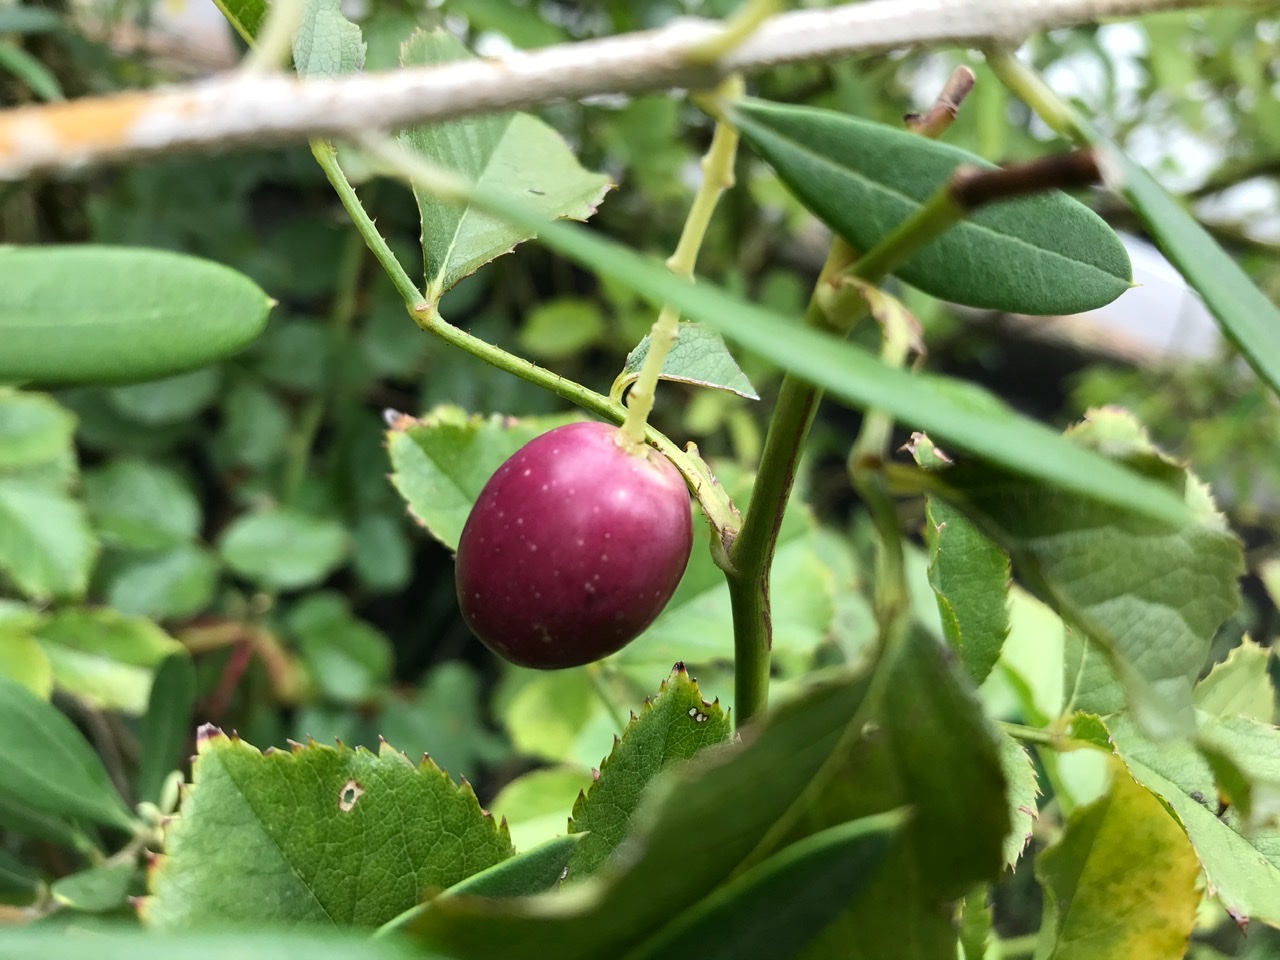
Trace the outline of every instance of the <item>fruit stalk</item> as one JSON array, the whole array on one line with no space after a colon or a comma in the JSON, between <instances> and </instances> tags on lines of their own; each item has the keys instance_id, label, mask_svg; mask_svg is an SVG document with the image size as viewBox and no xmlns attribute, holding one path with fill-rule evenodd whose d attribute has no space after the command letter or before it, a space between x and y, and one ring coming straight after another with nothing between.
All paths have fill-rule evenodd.
<instances>
[{"instance_id":1,"label":"fruit stalk","mask_svg":"<svg viewBox=\"0 0 1280 960\"><path fill-rule=\"evenodd\" d=\"M734 166L739 138L736 130L722 122L717 122L711 145L701 162L703 180L694 198L675 251L665 264L672 273L689 280L693 280L697 257L716 206L722 194L734 185ZM651 329L649 352L627 399L627 415L622 427L623 444L634 454L645 442L645 428L655 400L657 383L667 356L677 340L680 315L673 306L664 304ZM735 97L742 94L744 87L741 77L735 76L725 81L717 92L717 96Z\"/></svg>"}]
</instances>

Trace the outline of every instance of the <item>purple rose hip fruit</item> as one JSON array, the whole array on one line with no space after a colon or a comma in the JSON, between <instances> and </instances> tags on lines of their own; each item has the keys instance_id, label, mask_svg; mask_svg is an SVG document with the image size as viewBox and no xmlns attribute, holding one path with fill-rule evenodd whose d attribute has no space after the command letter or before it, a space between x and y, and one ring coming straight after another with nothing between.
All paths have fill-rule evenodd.
<instances>
[{"instance_id":1,"label":"purple rose hip fruit","mask_svg":"<svg viewBox=\"0 0 1280 960\"><path fill-rule=\"evenodd\" d=\"M456 587L463 617L476 636L495 652L518 665L555 670L595 661L615 652L640 634L664 608L684 573L692 547L692 519L689 494L683 477L667 459L649 446L636 456L621 448L618 428L598 422L580 422L557 428L531 441L503 464L484 487L464 527L457 550Z\"/></svg>"}]
</instances>

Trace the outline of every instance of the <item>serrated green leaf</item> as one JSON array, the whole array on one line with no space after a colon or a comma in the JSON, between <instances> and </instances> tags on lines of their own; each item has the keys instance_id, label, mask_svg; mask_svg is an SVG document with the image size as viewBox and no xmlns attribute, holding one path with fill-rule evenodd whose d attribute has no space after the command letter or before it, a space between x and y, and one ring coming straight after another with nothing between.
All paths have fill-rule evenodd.
<instances>
[{"instance_id":1,"label":"serrated green leaf","mask_svg":"<svg viewBox=\"0 0 1280 960\"><path fill-rule=\"evenodd\" d=\"M131 861L94 867L62 878L53 883L50 892L54 900L63 905L79 911L94 913L102 913L114 910L124 905L128 899L131 882L135 874L135 866Z\"/></svg>"},{"instance_id":2,"label":"serrated green leaf","mask_svg":"<svg viewBox=\"0 0 1280 960\"><path fill-rule=\"evenodd\" d=\"M1074 811L1060 840L1037 857L1036 873L1046 891L1045 910L1037 956L1050 960L1180 960L1185 954L1201 897L1195 886L1200 867L1187 837L1153 794L1135 781L1121 763L1114 763L1108 795Z\"/></svg>"},{"instance_id":3,"label":"serrated green leaf","mask_svg":"<svg viewBox=\"0 0 1280 960\"><path fill-rule=\"evenodd\" d=\"M925 539L930 553L929 582L936 596L945 637L958 652L976 683L984 681L995 664L1009 631L1008 594L1011 578L1009 555L986 536L958 510L930 497L926 507Z\"/></svg>"},{"instance_id":4,"label":"serrated green leaf","mask_svg":"<svg viewBox=\"0 0 1280 960\"><path fill-rule=\"evenodd\" d=\"M939 480L937 495L949 501L1010 552L1022 581L1093 642L1123 683L1130 702L1148 728L1164 734L1189 732L1192 721L1192 689L1218 627L1238 606L1237 578L1244 569L1241 543L1227 528L1201 483L1157 450L1130 415L1118 410L1093 411L1068 436L1079 444L1105 453L1185 498L1198 522L1186 527L1150 520L1091 499L1071 496L980 463L966 463L929 474ZM1077 704L1091 691L1077 686ZM1098 681L1109 683L1104 672Z\"/></svg>"},{"instance_id":5,"label":"serrated green leaf","mask_svg":"<svg viewBox=\"0 0 1280 960\"><path fill-rule=\"evenodd\" d=\"M1001 400L967 382L910 373L887 366L871 354L836 337L796 325L794 321L707 284L694 284L675 277L655 260L581 228L558 222L546 223L524 203L507 195L472 189L471 201L538 235L543 243L569 258L625 286L655 306L672 305L689 318L703 323L752 351L828 390L832 395L856 407L881 409L909 427L931 431L935 439L1051 484L1170 523L1189 523L1185 502L1167 489L1063 438L1038 423L1014 413Z\"/></svg>"},{"instance_id":6,"label":"serrated green leaf","mask_svg":"<svg viewBox=\"0 0 1280 960\"><path fill-rule=\"evenodd\" d=\"M461 897L437 900L412 930L427 945L462 959L501 956L506 960L542 960L552 954L562 960L586 960L617 955L662 929L755 854L761 857L775 846L766 841L782 819L798 813L816 778L864 703L866 676L843 673L807 687L797 698L774 709L764 723L744 731L743 743L709 749L689 763L670 768L655 783L633 819L636 858L626 866L610 860L596 875L558 894L503 902Z\"/></svg>"},{"instance_id":7,"label":"serrated green leaf","mask_svg":"<svg viewBox=\"0 0 1280 960\"><path fill-rule=\"evenodd\" d=\"M80 503L58 490L23 480L0 479L0 566L22 593L33 599L78 597L86 591L90 571L98 555L98 545L90 530L84 510Z\"/></svg>"},{"instance_id":8,"label":"serrated green leaf","mask_svg":"<svg viewBox=\"0 0 1280 960\"><path fill-rule=\"evenodd\" d=\"M478 116L402 131L399 142L410 151L461 175L469 183L518 194L545 219L589 217L610 187L609 177L584 171L557 131L529 114L517 113ZM444 204L425 191L415 190L421 215L427 301L434 303L461 279L535 234L468 205ZM419 31L404 44L401 60L405 66L426 66L468 58L472 55L450 34L439 30L431 32Z\"/></svg>"},{"instance_id":9,"label":"serrated green leaf","mask_svg":"<svg viewBox=\"0 0 1280 960\"><path fill-rule=\"evenodd\" d=\"M161 550L190 541L198 535L201 522L200 502L188 483L174 471L151 462L131 459L119 459L102 468L85 472L83 480L84 498L97 531L107 544L139 550Z\"/></svg>"},{"instance_id":10,"label":"serrated green leaf","mask_svg":"<svg viewBox=\"0 0 1280 960\"><path fill-rule=\"evenodd\" d=\"M218 545L222 559L234 572L263 586L287 590L300 588L320 582L342 564L348 552L349 540L345 528L338 522L287 508L278 508L239 517L224 533Z\"/></svg>"},{"instance_id":11,"label":"serrated green leaf","mask_svg":"<svg viewBox=\"0 0 1280 960\"><path fill-rule=\"evenodd\" d=\"M141 760L137 784L137 795L141 800L158 804L166 780L171 772L179 768L191 725L196 698L196 673L190 656L185 649L166 657L156 671L146 711L141 722L140 745Z\"/></svg>"},{"instance_id":12,"label":"serrated green leaf","mask_svg":"<svg viewBox=\"0 0 1280 960\"><path fill-rule=\"evenodd\" d=\"M1004 844L1005 867L1015 867L1032 836L1033 824L1038 815L1037 800L1040 794L1038 781L1034 765L1025 747L1007 733L999 730L997 738L999 742L1001 765L1007 785L1007 800L1011 827Z\"/></svg>"},{"instance_id":13,"label":"serrated green leaf","mask_svg":"<svg viewBox=\"0 0 1280 960\"><path fill-rule=\"evenodd\" d=\"M0 388L0 473L37 466L54 459L71 448L76 422L75 416L47 395L21 392L7 388Z\"/></svg>"},{"instance_id":14,"label":"serrated green leaf","mask_svg":"<svg viewBox=\"0 0 1280 960\"><path fill-rule=\"evenodd\" d=\"M305 77L331 77L360 70L364 64L365 47L359 27L347 20L342 11L340 0L305 0L302 21L293 39L293 62L298 74Z\"/></svg>"},{"instance_id":15,"label":"serrated green leaf","mask_svg":"<svg viewBox=\"0 0 1280 960\"><path fill-rule=\"evenodd\" d=\"M640 947L626 954L626 960L732 960L752 956L781 960L797 957L821 931L856 899L875 874L907 816L901 812L891 812L832 827L801 840L724 885Z\"/></svg>"},{"instance_id":16,"label":"serrated green leaf","mask_svg":"<svg viewBox=\"0 0 1280 960\"><path fill-rule=\"evenodd\" d=\"M1103 158L1102 170L1108 186L1125 199L1164 254L1202 298L1227 338L1238 348L1256 372L1274 391L1280 391L1280 310L1264 295L1230 255L1144 170L1118 150L1097 128L1085 121L1083 130Z\"/></svg>"},{"instance_id":17,"label":"serrated green leaf","mask_svg":"<svg viewBox=\"0 0 1280 960\"><path fill-rule=\"evenodd\" d=\"M682 322L679 327L679 336L662 364L661 379L723 390L751 400L760 400L759 395L731 355L721 335L694 322ZM628 355L623 370L614 386L614 391L628 387L636 381L649 351L650 337L646 336Z\"/></svg>"},{"instance_id":18,"label":"serrated green leaf","mask_svg":"<svg viewBox=\"0 0 1280 960\"><path fill-rule=\"evenodd\" d=\"M166 376L217 361L237 352L262 333L270 304L267 295L249 279L225 266L190 256L155 249L62 245L0 248L0 337L6 348L0 355L0 381L31 381L56 383L123 382ZM91 303L84 302L84 289L95 291Z\"/></svg>"},{"instance_id":19,"label":"serrated green leaf","mask_svg":"<svg viewBox=\"0 0 1280 960\"><path fill-rule=\"evenodd\" d=\"M1189 838L1213 892L1238 923L1253 919L1280 926L1280 826L1273 825L1247 831L1237 810L1227 809L1219 816L1219 798L1213 770L1194 745L1184 740L1157 744L1148 739L1130 716L1122 715L1111 720L1102 731L1138 782L1152 791L1172 809ZM1280 731L1242 717L1219 719L1200 714L1201 738L1226 748L1237 758L1247 758L1247 773L1274 784L1280 783Z\"/></svg>"},{"instance_id":20,"label":"serrated green leaf","mask_svg":"<svg viewBox=\"0 0 1280 960\"><path fill-rule=\"evenodd\" d=\"M187 544L166 552L127 559L113 569L105 588L107 603L123 613L162 619L190 616L206 610L213 599L220 571L220 565L216 556L203 545Z\"/></svg>"},{"instance_id":21,"label":"serrated green leaf","mask_svg":"<svg viewBox=\"0 0 1280 960\"><path fill-rule=\"evenodd\" d=\"M1132 271L1125 248L1111 228L1087 208L1057 190L987 206L924 247L894 273L931 296L972 306L1028 314L1072 314L1098 308L1112 301L1132 285ZM828 110L743 99L728 105L728 116L747 142L773 166L782 180L818 216L859 251L867 251L918 210L960 165L992 170L993 164L972 153L895 127L873 123Z\"/></svg>"},{"instance_id":22,"label":"serrated green leaf","mask_svg":"<svg viewBox=\"0 0 1280 960\"><path fill-rule=\"evenodd\" d=\"M413 953L394 940L370 941L366 938L328 931L321 933L269 930L263 929L250 933L185 932L180 935L158 935L151 931L120 929L93 932L91 936L70 934L62 929L36 926L26 929L0 928L0 953L8 960L85 960L90 957L97 960L292 960L442 960L437 957Z\"/></svg>"},{"instance_id":23,"label":"serrated green leaf","mask_svg":"<svg viewBox=\"0 0 1280 960\"><path fill-rule=\"evenodd\" d=\"M377 757L365 750L311 744L265 754L208 726L200 731L191 787L166 837L166 855L150 875L151 895L141 909L145 923L161 931L249 924L379 926L421 901L431 891L445 888L512 855L508 833L482 811L469 785L457 786L429 760L417 766L385 744Z\"/></svg>"},{"instance_id":24,"label":"serrated green leaf","mask_svg":"<svg viewBox=\"0 0 1280 960\"><path fill-rule=\"evenodd\" d=\"M574 805L568 832L588 834L570 860L568 876L577 879L595 872L626 836L632 817L648 783L666 767L687 760L708 747L727 741L733 731L727 713L716 702L705 701L697 684L679 662L654 698L646 701L639 717L633 718L607 758L599 766L599 777Z\"/></svg>"},{"instance_id":25,"label":"serrated green leaf","mask_svg":"<svg viewBox=\"0 0 1280 960\"><path fill-rule=\"evenodd\" d=\"M5 677L0 677L0 779L6 794L41 813L85 819L126 830L132 830L133 821L113 786L98 756L66 716L19 684Z\"/></svg>"},{"instance_id":26,"label":"serrated green leaf","mask_svg":"<svg viewBox=\"0 0 1280 960\"><path fill-rule=\"evenodd\" d=\"M1276 710L1276 697L1268 666L1272 655L1271 649L1258 644L1246 635L1241 644L1232 649L1225 660L1215 664L1210 673L1196 684L1195 702L1198 709L1220 716L1242 715L1264 723L1272 723Z\"/></svg>"},{"instance_id":27,"label":"serrated green leaf","mask_svg":"<svg viewBox=\"0 0 1280 960\"><path fill-rule=\"evenodd\" d=\"M95 708L116 709L139 716L145 711L155 669L165 658L181 650L180 644L152 622L143 618L126 616L108 608L69 608L53 614L36 632L36 637L51 664L56 686Z\"/></svg>"},{"instance_id":28,"label":"serrated green leaf","mask_svg":"<svg viewBox=\"0 0 1280 960\"><path fill-rule=\"evenodd\" d=\"M802 828L804 832L901 807L911 807L912 817L876 878L852 906L816 942L807 957L843 956L851 960L877 960L894 955L920 960L955 960L959 935L951 916L937 905L963 897L978 883L995 880L1004 866L1012 828L1002 754L996 732L985 716L966 673L940 642L918 630L912 630L887 653L876 687L880 692L859 717L861 733L821 791L816 791Z\"/></svg>"},{"instance_id":29,"label":"serrated green leaf","mask_svg":"<svg viewBox=\"0 0 1280 960\"><path fill-rule=\"evenodd\" d=\"M475 779L481 775L483 766L496 765L509 758L512 752L505 739L487 728L481 710L484 699L480 677L473 668L461 661L450 661L433 668L420 683L412 699L391 698L385 702L377 724L381 735L411 756L427 753L446 772ZM513 829L512 838L517 847L523 846ZM563 833L565 820L562 816L557 833Z\"/></svg>"},{"instance_id":30,"label":"serrated green leaf","mask_svg":"<svg viewBox=\"0 0 1280 960\"><path fill-rule=\"evenodd\" d=\"M593 781L592 773L582 767L563 765L532 770L507 783L490 804L491 813L507 822L516 849L524 850L550 841L564 834L576 798L590 788ZM574 834L575 841L583 835Z\"/></svg>"},{"instance_id":31,"label":"serrated green leaf","mask_svg":"<svg viewBox=\"0 0 1280 960\"><path fill-rule=\"evenodd\" d=\"M417 421L406 418L392 427L386 438L393 470L391 480L407 502L410 512L439 542L454 550L468 516L485 483L508 458L532 439L558 426L580 419L577 415L515 419L497 416L470 416L457 407L441 406Z\"/></svg>"},{"instance_id":32,"label":"serrated green leaf","mask_svg":"<svg viewBox=\"0 0 1280 960\"><path fill-rule=\"evenodd\" d=\"M384 635L368 623L353 616L344 597L336 592L324 591L307 595L289 613L286 624L322 691L334 701L351 704L363 703L373 697L389 679L394 655L390 643Z\"/></svg>"}]
</instances>

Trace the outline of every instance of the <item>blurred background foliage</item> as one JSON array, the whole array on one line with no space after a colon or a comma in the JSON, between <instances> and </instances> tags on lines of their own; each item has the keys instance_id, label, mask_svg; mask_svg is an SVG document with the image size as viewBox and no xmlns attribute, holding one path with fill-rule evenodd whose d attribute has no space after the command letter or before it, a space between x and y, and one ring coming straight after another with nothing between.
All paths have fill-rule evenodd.
<instances>
[{"instance_id":1,"label":"blurred background foliage","mask_svg":"<svg viewBox=\"0 0 1280 960\"><path fill-rule=\"evenodd\" d=\"M61 702L88 730L128 797L139 767L139 724L156 664L180 644L195 656L198 695L192 720L233 728L259 747L312 736L375 746L379 734L411 755L426 751L510 818L519 845L562 831L568 807L626 718L682 655L697 665L703 691L730 699L730 667L719 654L685 655L680 645L715 629L716 600L694 583L686 617L635 655L565 673L537 674L501 665L471 638L457 615L450 555L413 522L390 482L384 435L387 410L419 415L446 403L474 413L523 416L558 412L558 399L430 339L416 328L352 228L306 148L158 162L73 178L0 185L0 240L6 243L104 242L185 250L241 269L278 300L265 337L232 361L162 381L51 392L76 419L74 435L44 466L71 480L100 549L82 605L31 599L0 576L0 669ZM909 289L898 291L925 327L929 367L983 381L1021 408L1063 427L1094 405L1132 408L1166 449L1188 459L1212 487L1251 551L1246 607L1217 644L1220 658L1247 633L1268 646L1276 630L1276 535L1280 527L1280 408L1217 336L1195 298L1138 234L1128 233L1141 287L1093 316L1031 319L960 311ZM1058 89L1084 101L1122 145L1182 197L1273 298L1280 295L1280 21L1239 10L1209 10L1045 35L1029 51ZM233 64L236 44L211 5L47 2L0 8L0 101L10 104L168 82ZM604 392L654 317L645 305L529 243L462 283L443 300L442 315L478 335ZM814 435L795 521L799 545L775 578L779 607L797 607L779 629L778 682L861 654L873 630L867 593L871 536L843 470L857 415L828 406ZM712 128L704 116L678 97L657 95L554 106L541 111L592 168L617 181L591 226L661 257L673 250ZM779 69L752 81L753 92L775 100L820 105L891 123L928 106L956 62L972 63L979 85L946 138L996 161L1033 157L1051 147L1051 134L964 52L904 53ZM723 15L735 0L449 0L430 4L369 0L358 7L371 70L395 67L400 43L416 26L446 25L482 55L645 28L685 15ZM702 253L700 273L798 317L827 248L824 230L745 149L737 188L722 202ZM778 372L758 357L738 358L765 401L668 384L660 392L656 425L681 442L692 440L740 490L751 475ZM1026 594L1014 593L1014 634L984 693L994 714L1035 722L1060 708L1062 624ZM404 264L417 261L417 214L411 195L394 183L364 184L363 199ZM1040 911L1029 869L997 896L1003 934L1034 930ZM1244 946L1231 925L1208 913L1197 956L1269 955L1265 935ZM1086 758L1063 755L1052 781L1084 800L1103 776ZM937 629L922 552L911 557L918 617ZM1122 232L1136 225L1105 196L1091 201ZM1064 805L1043 776L1046 836ZM71 869L45 843L35 857L49 876ZM29 841L6 829L0 853L28 853ZM903 504L904 523L919 532L921 505Z\"/></svg>"}]
</instances>

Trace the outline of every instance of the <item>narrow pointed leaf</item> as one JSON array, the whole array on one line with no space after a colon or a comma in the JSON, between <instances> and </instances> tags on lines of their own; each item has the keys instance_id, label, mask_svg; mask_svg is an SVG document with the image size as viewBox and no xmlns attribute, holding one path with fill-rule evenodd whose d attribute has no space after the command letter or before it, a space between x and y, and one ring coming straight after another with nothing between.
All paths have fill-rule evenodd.
<instances>
[{"instance_id":1,"label":"narrow pointed leaf","mask_svg":"<svg viewBox=\"0 0 1280 960\"><path fill-rule=\"evenodd\" d=\"M243 349L263 331L271 301L250 279L220 264L190 256L153 249L69 245L52 247L0 247L0 343L0 381L32 381L61 384L138 381L168 376L218 361Z\"/></svg>"},{"instance_id":2,"label":"narrow pointed leaf","mask_svg":"<svg viewBox=\"0 0 1280 960\"><path fill-rule=\"evenodd\" d=\"M683 663L678 663L655 697L644 704L639 717L633 719L599 769L599 777L575 803L569 827L570 833L588 832L569 863L568 876L576 879L594 872L626 836L633 815L647 784L668 765L689 759L707 747L725 742L732 733L728 715L717 702L705 702L696 681L690 677Z\"/></svg>"},{"instance_id":3,"label":"narrow pointed leaf","mask_svg":"<svg viewBox=\"0 0 1280 960\"><path fill-rule=\"evenodd\" d=\"M682 322L677 340L665 359L660 375L661 379L723 390L751 400L759 400L759 396L730 353L721 335L696 323ZM627 356L623 371L615 385L615 391L620 387L627 388L637 380L649 351L650 337L646 336Z\"/></svg>"},{"instance_id":4,"label":"narrow pointed leaf","mask_svg":"<svg viewBox=\"0 0 1280 960\"><path fill-rule=\"evenodd\" d=\"M1195 886L1200 866L1185 833L1152 793L1136 782L1122 764L1113 761L1111 788L1104 797L1074 812L1060 840L1037 858L1035 870L1046 891L1045 914L1037 956L1050 960L1179 960L1185 955L1201 897Z\"/></svg>"},{"instance_id":5,"label":"narrow pointed leaf","mask_svg":"<svg viewBox=\"0 0 1280 960\"><path fill-rule=\"evenodd\" d=\"M1104 306L1132 286L1132 270L1123 244L1102 219L1061 192L1053 191L982 207L956 227L925 246L894 273L932 296L972 306L1029 314L1072 314ZM918 210L961 165L989 169L994 166L973 153L896 128L850 117L834 111L741 99L729 105L729 119L808 208L859 251L867 251Z\"/></svg>"},{"instance_id":6,"label":"narrow pointed leaf","mask_svg":"<svg viewBox=\"0 0 1280 960\"><path fill-rule=\"evenodd\" d=\"M400 134L401 143L410 150L463 176L470 183L520 195L546 219L562 217L589 218L611 185L608 177L583 170L558 132L528 113L483 115L411 129ZM462 278L536 234L534 230L520 229L471 206L443 203L430 194L415 190L421 214L427 300L433 303ZM401 60L405 66L426 66L469 58L471 54L451 35L439 29L432 32L418 31L403 47Z\"/></svg>"},{"instance_id":7,"label":"narrow pointed leaf","mask_svg":"<svg viewBox=\"0 0 1280 960\"><path fill-rule=\"evenodd\" d=\"M183 759L182 753L193 725L192 720L197 691L195 669L190 655L184 649L167 657L156 671L146 711L142 718L140 742L141 762L137 790L140 799L158 804L165 783L171 772L178 769Z\"/></svg>"},{"instance_id":8,"label":"narrow pointed leaf","mask_svg":"<svg viewBox=\"0 0 1280 960\"><path fill-rule=\"evenodd\" d=\"M208 726L200 732L191 788L166 836L165 855L150 872L150 896L141 909L144 921L159 930L254 924L380 926L421 901L430 892L445 888L512 855L507 832L482 811L469 785L457 786L427 758L418 766L386 745L377 756L364 750L311 744L265 754Z\"/></svg>"},{"instance_id":9,"label":"narrow pointed leaf","mask_svg":"<svg viewBox=\"0 0 1280 960\"><path fill-rule=\"evenodd\" d=\"M541 216L520 200L490 191L472 190L472 201L537 234L542 242L580 264L612 278L657 307L669 302L688 318L703 323L736 342L828 391L853 407L881 409L910 428L927 430L937 442L984 457L1017 472L1168 522L1185 523L1191 519L1184 502L1167 489L1095 453L1064 440L1053 431L1016 413L993 395L969 383L948 378L913 374L886 366L868 352L737 297L708 283L694 284L675 277L657 261L570 224L542 222Z\"/></svg>"},{"instance_id":10,"label":"narrow pointed leaf","mask_svg":"<svg viewBox=\"0 0 1280 960\"><path fill-rule=\"evenodd\" d=\"M875 875L906 815L900 812L889 812L829 828L795 843L719 889L644 945L626 955L626 960L734 960L751 955L783 960L799 956L811 941L850 904Z\"/></svg>"},{"instance_id":11,"label":"narrow pointed leaf","mask_svg":"<svg viewBox=\"0 0 1280 960\"><path fill-rule=\"evenodd\" d=\"M1001 764L1008 787L1007 794L1010 822L1010 830L1004 842L1005 867L1015 867L1031 839L1034 822L1038 815L1037 799L1041 795L1034 765L1025 747L1011 736L1001 731L998 736L1000 751Z\"/></svg>"},{"instance_id":12,"label":"narrow pointed leaf","mask_svg":"<svg viewBox=\"0 0 1280 960\"><path fill-rule=\"evenodd\" d=\"M133 862L126 862L103 865L61 878L52 885L50 892L55 900L64 905L83 912L102 913L118 909L126 903L136 868Z\"/></svg>"},{"instance_id":13,"label":"narrow pointed leaf","mask_svg":"<svg viewBox=\"0 0 1280 960\"><path fill-rule=\"evenodd\" d=\"M977 684L985 680L996 662L1009 631L1008 597L1011 575L1009 556L958 510L934 498L928 498L925 536L930 555L929 582L936 596L945 637L956 649Z\"/></svg>"},{"instance_id":14,"label":"narrow pointed leaf","mask_svg":"<svg viewBox=\"0 0 1280 960\"><path fill-rule=\"evenodd\" d=\"M323 960L440 960L433 956L410 952L404 945L393 941L372 942L363 937L332 933L268 930L263 929L250 933L184 933L180 935L158 935L151 931L122 929L77 936L55 926L33 926L26 929L0 928L0 954L9 960L125 960Z\"/></svg>"},{"instance_id":15,"label":"narrow pointed leaf","mask_svg":"<svg viewBox=\"0 0 1280 960\"><path fill-rule=\"evenodd\" d=\"M965 670L941 643L919 630L912 630L892 647L878 669L887 674L877 686L882 692L858 718L859 736L851 740L823 789L814 791L811 807L797 829L802 832L906 806L913 812L882 868L856 901L823 933L806 956L874 960L897 955L927 960L955 960L959 937L951 916L937 905L964 897L977 884L997 879L1007 860L1006 845L1011 829L1004 763L997 734L985 715Z\"/></svg>"},{"instance_id":16,"label":"narrow pointed leaf","mask_svg":"<svg viewBox=\"0 0 1280 960\"><path fill-rule=\"evenodd\" d=\"M1109 187L1125 199L1163 252L1201 297L1229 341L1236 345L1253 369L1275 391L1280 392L1280 310L1250 279L1241 268L1189 214L1173 200L1147 172L1123 154L1089 123L1082 125L1090 141L1104 154L1103 173Z\"/></svg>"},{"instance_id":17,"label":"narrow pointed leaf","mask_svg":"<svg viewBox=\"0 0 1280 960\"><path fill-rule=\"evenodd\" d=\"M126 830L132 829L133 820L113 786L98 756L68 718L53 706L10 679L0 676L0 779L6 794L41 813L88 820Z\"/></svg>"}]
</instances>

